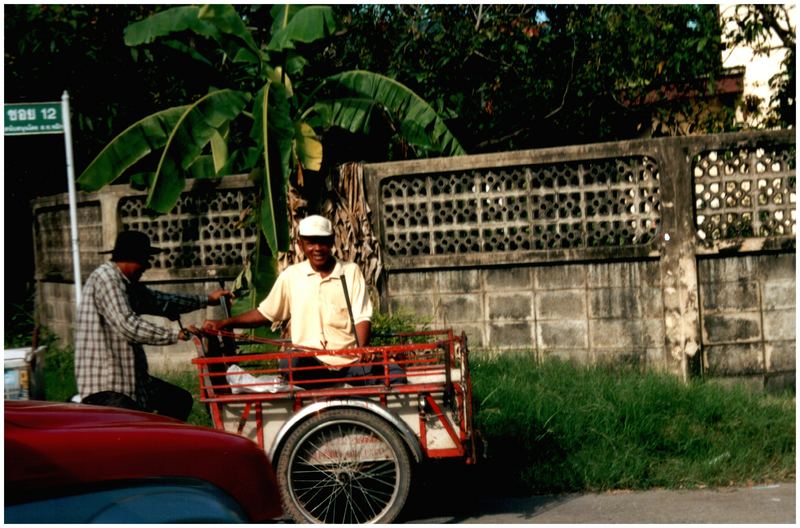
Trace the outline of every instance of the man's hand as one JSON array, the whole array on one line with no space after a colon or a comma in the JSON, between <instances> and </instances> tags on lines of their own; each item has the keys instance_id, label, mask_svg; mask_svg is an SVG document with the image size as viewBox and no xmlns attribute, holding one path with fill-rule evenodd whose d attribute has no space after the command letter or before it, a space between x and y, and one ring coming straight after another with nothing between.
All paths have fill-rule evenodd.
<instances>
[{"instance_id":1,"label":"man's hand","mask_svg":"<svg viewBox=\"0 0 800 528\"><path fill-rule=\"evenodd\" d=\"M216 305L220 304L220 299L223 297L230 297L231 299L235 298L234 294L230 290L224 289L218 289L208 295L208 305Z\"/></svg>"},{"instance_id":2,"label":"man's hand","mask_svg":"<svg viewBox=\"0 0 800 528\"><path fill-rule=\"evenodd\" d=\"M191 334L189 330L185 329L180 329L178 335L178 339L181 341L189 341L191 338Z\"/></svg>"},{"instance_id":3,"label":"man's hand","mask_svg":"<svg viewBox=\"0 0 800 528\"><path fill-rule=\"evenodd\" d=\"M226 326L227 320L207 320L203 323L202 330L206 332L217 333L224 329Z\"/></svg>"}]
</instances>

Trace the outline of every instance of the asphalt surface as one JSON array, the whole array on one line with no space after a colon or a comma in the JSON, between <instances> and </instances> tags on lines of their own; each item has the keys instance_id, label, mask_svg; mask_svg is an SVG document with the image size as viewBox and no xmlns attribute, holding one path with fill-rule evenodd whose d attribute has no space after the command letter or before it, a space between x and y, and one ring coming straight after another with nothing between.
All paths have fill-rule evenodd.
<instances>
[{"instance_id":1,"label":"asphalt surface","mask_svg":"<svg viewBox=\"0 0 800 528\"><path fill-rule=\"evenodd\" d=\"M438 496L423 500L418 499L397 521L411 524L446 523L516 524L537 523L606 524L658 523L681 524L796 524L796 483L781 483L748 487L692 490L617 491L608 493L512 498L448 497L445 489Z\"/></svg>"}]
</instances>

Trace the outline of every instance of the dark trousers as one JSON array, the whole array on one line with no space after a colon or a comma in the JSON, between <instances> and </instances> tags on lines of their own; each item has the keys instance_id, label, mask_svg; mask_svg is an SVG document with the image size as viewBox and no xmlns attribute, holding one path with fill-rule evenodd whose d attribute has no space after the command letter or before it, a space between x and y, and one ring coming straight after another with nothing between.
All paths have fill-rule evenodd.
<instances>
[{"instance_id":1,"label":"dark trousers","mask_svg":"<svg viewBox=\"0 0 800 528\"><path fill-rule=\"evenodd\" d=\"M82 399L82 403L87 404L114 407L156 413L183 421L187 420L192 409L193 401L192 395L182 388L151 376L148 385L148 408L141 407L135 400L124 394L112 391L104 391L92 394Z\"/></svg>"},{"instance_id":2,"label":"dark trousers","mask_svg":"<svg viewBox=\"0 0 800 528\"><path fill-rule=\"evenodd\" d=\"M292 379L295 385L308 389L327 387L343 382L356 386L373 385L383 384L383 378L375 379L352 379L367 376L383 376L384 364L345 366L338 370L332 370L312 356L292 356L291 361L292 369ZM401 367L395 363L389 363L389 373L391 383L398 384L407 383L405 373ZM288 363L287 359L281 359L278 366L284 374L284 378L288 381ZM304 367L318 367L310 370L296 370ZM339 378L340 381L327 381ZM308 383L312 380L319 381Z\"/></svg>"}]
</instances>

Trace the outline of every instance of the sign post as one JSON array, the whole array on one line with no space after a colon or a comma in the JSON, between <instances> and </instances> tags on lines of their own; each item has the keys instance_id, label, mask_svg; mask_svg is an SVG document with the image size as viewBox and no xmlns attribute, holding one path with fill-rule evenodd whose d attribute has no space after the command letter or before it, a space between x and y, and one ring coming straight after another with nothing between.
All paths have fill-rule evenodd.
<instances>
[{"instance_id":1,"label":"sign post","mask_svg":"<svg viewBox=\"0 0 800 528\"><path fill-rule=\"evenodd\" d=\"M76 308L79 304L81 296L81 279L76 197L69 104L69 97L67 91L63 91L61 102L4 104L4 135L64 134L68 184L70 220L70 231L76 301Z\"/></svg>"}]
</instances>

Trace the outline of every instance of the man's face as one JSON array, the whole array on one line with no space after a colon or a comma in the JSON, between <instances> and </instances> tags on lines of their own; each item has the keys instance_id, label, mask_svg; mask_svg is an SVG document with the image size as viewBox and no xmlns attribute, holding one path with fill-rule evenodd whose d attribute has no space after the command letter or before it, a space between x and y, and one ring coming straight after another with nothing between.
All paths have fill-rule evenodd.
<instances>
[{"instance_id":1,"label":"man's face","mask_svg":"<svg viewBox=\"0 0 800 528\"><path fill-rule=\"evenodd\" d=\"M302 250L314 270L327 270L334 261L331 254L334 240L332 235L328 237L300 237L300 241Z\"/></svg>"},{"instance_id":2,"label":"man's face","mask_svg":"<svg viewBox=\"0 0 800 528\"><path fill-rule=\"evenodd\" d=\"M145 271L151 267L152 267L150 261L151 257L147 257L135 262L128 277L131 282L137 282L142 276Z\"/></svg>"}]
</instances>

